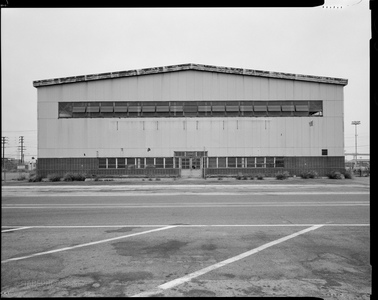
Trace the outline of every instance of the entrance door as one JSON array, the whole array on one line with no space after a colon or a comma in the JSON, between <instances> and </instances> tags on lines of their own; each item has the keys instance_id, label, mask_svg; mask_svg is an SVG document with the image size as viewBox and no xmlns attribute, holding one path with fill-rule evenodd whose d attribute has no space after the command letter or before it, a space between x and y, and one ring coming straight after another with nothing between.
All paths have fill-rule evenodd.
<instances>
[{"instance_id":1,"label":"entrance door","mask_svg":"<svg viewBox=\"0 0 378 300\"><path fill-rule=\"evenodd\" d=\"M201 158L199 157L185 157L181 158L181 168L182 168L181 172L181 176L184 177L190 178L197 177L201 178L202 176L201 163Z\"/></svg>"}]
</instances>

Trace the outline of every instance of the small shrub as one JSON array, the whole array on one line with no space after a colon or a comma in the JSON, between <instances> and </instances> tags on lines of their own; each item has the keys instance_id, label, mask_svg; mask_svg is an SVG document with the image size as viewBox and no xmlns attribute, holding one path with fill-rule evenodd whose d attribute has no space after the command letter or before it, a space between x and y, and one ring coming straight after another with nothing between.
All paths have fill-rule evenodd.
<instances>
[{"instance_id":1,"label":"small shrub","mask_svg":"<svg viewBox=\"0 0 378 300\"><path fill-rule=\"evenodd\" d=\"M85 181L85 177L86 178L85 174L75 173L73 175L73 181Z\"/></svg>"},{"instance_id":2,"label":"small shrub","mask_svg":"<svg viewBox=\"0 0 378 300\"><path fill-rule=\"evenodd\" d=\"M263 180L264 178L264 174L257 174L256 176L258 180Z\"/></svg>"},{"instance_id":3,"label":"small shrub","mask_svg":"<svg viewBox=\"0 0 378 300\"><path fill-rule=\"evenodd\" d=\"M161 179L160 178L156 178L155 181L161 181Z\"/></svg>"},{"instance_id":4,"label":"small shrub","mask_svg":"<svg viewBox=\"0 0 378 300\"><path fill-rule=\"evenodd\" d=\"M18 181L22 181L26 179L27 178L23 175L19 176L17 179Z\"/></svg>"},{"instance_id":5,"label":"small shrub","mask_svg":"<svg viewBox=\"0 0 378 300\"><path fill-rule=\"evenodd\" d=\"M218 177L218 180L223 180L223 178L222 177Z\"/></svg>"},{"instance_id":6,"label":"small shrub","mask_svg":"<svg viewBox=\"0 0 378 300\"><path fill-rule=\"evenodd\" d=\"M306 179L313 178L311 179L316 178L318 177L318 173L315 171L304 171L306 172L302 172L300 175L301 178Z\"/></svg>"},{"instance_id":7,"label":"small shrub","mask_svg":"<svg viewBox=\"0 0 378 300\"><path fill-rule=\"evenodd\" d=\"M29 182L41 182L43 177L44 176L38 175L34 175L29 178Z\"/></svg>"},{"instance_id":8,"label":"small shrub","mask_svg":"<svg viewBox=\"0 0 378 300\"><path fill-rule=\"evenodd\" d=\"M54 182L60 181L60 180L62 177L58 174L48 174L47 179L48 177L49 181Z\"/></svg>"},{"instance_id":9,"label":"small shrub","mask_svg":"<svg viewBox=\"0 0 378 300\"><path fill-rule=\"evenodd\" d=\"M343 179L344 176L339 172L337 171L333 171L326 176L330 179Z\"/></svg>"},{"instance_id":10,"label":"small shrub","mask_svg":"<svg viewBox=\"0 0 378 300\"><path fill-rule=\"evenodd\" d=\"M63 181L73 181L74 179L73 180L74 176L73 173L67 172L69 173L66 173L63 177Z\"/></svg>"},{"instance_id":11,"label":"small shrub","mask_svg":"<svg viewBox=\"0 0 378 300\"><path fill-rule=\"evenodd\" d=\"M346 180L347 179L353 179L353 175L352 172L345 172L344 176Z\"/></svg>"},{"instance_id":12,"label":"small shrub","mask_svg":"<svg viewBox=\"0 0 378 300\"><path fill-rule=\"evenodd\" d=\"M278 172L276 175L276 179L281 180L283 180L289 178L289 172L287 171L283 171L285 172Z\"/></svg>"},{"instance_id":13,"label":"small shrub","mask_svg":"<svg viewBox=\"0 0 378 300\"><path fill-rule=\"evenodd\" d=\"M244 180L248 180L248 177L247 176L243 176L242 180L243 179Z\"/></svg>"}]
</instances>

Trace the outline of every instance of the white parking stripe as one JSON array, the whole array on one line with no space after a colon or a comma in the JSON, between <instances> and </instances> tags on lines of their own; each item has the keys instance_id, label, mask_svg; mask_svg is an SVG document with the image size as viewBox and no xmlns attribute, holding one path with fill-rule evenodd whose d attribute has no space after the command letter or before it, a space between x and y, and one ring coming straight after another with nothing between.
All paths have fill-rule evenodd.
<instances>
[{"instance_id":1,"label":"white parking stripe","mask_svg":"<svg viewBox=\"0 0 378 300\"><path fill-rule=\"evenodd\" d=\"M181 284L219 268L247 257L251 255L255 254L263 250L278 244L303 234L317 229L325 225L323 224L321 225L315 225L309 228L307 228L298 232L276 240L268 243L256 248L236 256L225 260L205 268L182 277L168 282L158 286L157 288L150 291L143 292L132 296L133 297L146 297L154 295L168 289L170 289Z\"/></svg>"},{"instance_id":2,"label":"white parking stripe","mask_svg":"<svg viewBox=\"0 0 378 300\"><path fill-rule=\"evenodd\" d=\"M121 239L135 236L164 230L169 229L176 227L177 226L166 226L166 227L154 229L142 232L127 235L108 239L78 245L70 247L67 247L59 249L43 252L37 253L30 255L21 257L13 258L2 261L0 262L3 263L14 261L21 260L37 256L59 252L60 252L73 249L78 248L94 245L107 242Z\"/></svg>"},{"instance_id":3,"label":"white parking stripe","mask_svg":"<svg viewBox=\"0 0 378 300\"><path fill-rule=\"evenodd\" d=\"M53 195L56 197L104 197L100 194L105 194L109 197L117 197L121 196L124 197L147 196L169 196L192 195L222 196L245 195L368 195L371 193L367 191L337 191L333 192L309 191L284 192L276 191L261 191L257 192L251 191L229 192L226 191L222 192L207 192L193 191L171 192L157 191L147 193L142 191L116 191L112 190L102 191L84 191L79 192L71 191L49 191L42 193L26 191L8 192L3 192L2 197L50 197Z\"/></svg>"},{"instance_id":4,"label":"white parking stripe","mask_svg":"<svg viewBox=\"0 0 378 300\"><path fill-rule=\"evenodd\" d=\"M33 228L31 227L18 227L16 228L4 230L0 231L3 233L4 232L16 231L26 229Z\"/></svg>"},{"instance_id":5,"label":"white parking stripe","mask_svg":"<svg viewBox=\"0 0 378 300\"><path fill-rule=\"evenodd\" d=\"M82 208L89 209L95 209L99 208L101 209L108 208L106 209L115 208L206 208L229 207L314 207L312 206L321 207L326 207L335 206L339 207L344 206L370 206L370 203L366 202L361 202L359 203L300 203L296 204L292 203L286 204L246 204L210 204L206 205L198 204L185 205L187 204L175 205L79 205L72 205L40 206L2 206L2 209L59 209L63 208L68 209L78 209Z\"/></svg>"},{"instance_id":6,"label":"white parking stripe","mask_svg":"<svg viewBox=\"0 0 378 300\"><path fill-rule=\"evenodd\" d=\"M122 224L120 225L41 225L26 227L18 227L21 229L31 228L38 229L75 229L98 228L114 228L137 227L148 227L152 228L157 227L163 227L172 226L184 228L207 227L302 227L313 226L317 224L218 224L214 225L204 224L184 224L172 225L162 224L158 225L154 224L149 225L147 224ZM328 223L323 225L324 226L352 227L368 227L371 225L367 223L338 223ZM1 226L4 228L14 228L17 226Z\"/></svg>"}]
</instances>

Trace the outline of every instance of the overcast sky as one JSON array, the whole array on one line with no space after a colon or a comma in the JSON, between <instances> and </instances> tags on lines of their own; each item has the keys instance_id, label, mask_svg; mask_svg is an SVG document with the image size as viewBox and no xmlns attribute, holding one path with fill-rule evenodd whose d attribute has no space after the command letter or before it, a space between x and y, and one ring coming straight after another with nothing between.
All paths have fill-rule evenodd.
<instances>
[{"instance_id":1,"label":"overcast sky","mask_svg":"<svg viewBox=\"0 0 378 300\"><path fill-rule=\"evenodd\" d=\"M37 90L31 83L36 80L189 63L193 63L311 75L344 78L350 81L344 89L344 116L345 150L354 153L354 127L350 121L357 120L362 121L358 128L358 149L360 153L369 153L369 40L371 36L369 1L333 0L334 8L183 8L81 8L5 8L1 9L2 101L2 136L8 137L9 143L6 149L6 157L19 158L19 136L24 136L25 146L25 162L37 154Z\"/></svg>"}]
</instances>

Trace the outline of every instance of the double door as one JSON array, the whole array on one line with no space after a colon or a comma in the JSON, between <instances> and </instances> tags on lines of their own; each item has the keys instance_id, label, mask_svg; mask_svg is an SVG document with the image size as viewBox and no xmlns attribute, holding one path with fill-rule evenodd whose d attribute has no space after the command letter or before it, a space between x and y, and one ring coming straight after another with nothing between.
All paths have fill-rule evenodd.
<instances>
[{"instance_id":1,"label":"double door","mask_svg":"<svg viewBox=\"0 0 378 300\"><path fill-rule=\"evenodd\" d=\"M180 157L181 163L181 176L184 177L202 177L201 157L182 157L181 159Z\"/></svg>"}]
</instances>

